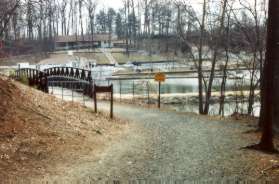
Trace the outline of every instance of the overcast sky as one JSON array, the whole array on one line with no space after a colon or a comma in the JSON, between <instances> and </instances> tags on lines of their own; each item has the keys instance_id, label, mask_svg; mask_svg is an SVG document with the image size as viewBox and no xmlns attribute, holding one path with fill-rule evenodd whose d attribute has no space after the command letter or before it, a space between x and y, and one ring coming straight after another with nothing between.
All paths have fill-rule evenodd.
<instances>
[{"instance_id":1,"label":"overcast sky","mask_svg":"<svg viewBox=\"0 0 279 184\"><path fill-rule=\"evenodd\" d=\"M111 7L115 9L118 9L123 7L123 0L97 0L98 2L98 8L101 9L105 7L106 8ZM186 2L188 2L195 8L200 8L200 7L202 4L203 0L186 0Z\"/></svg>"},{"instance_id":2,"label":"overcast sky","mask_svg":"<svg viewBox=\"0 0 279 184\"><path fill-rule=\"evenodd\" d=\"M119 9L119 8L123 7L123 3L122 0L98 0L99 2L99 6L102 7L111 7L115 9Z\"/></svg>"},{"instance_id":3,"label":"overcast sky","mask_svg":"<svg viewBox=\"0 0 279 184\"><path fill-rule=\"evenodd\" d=\"M116 10L123 7L123 0L97 0L98 2L98 9L107 8L111 7L115 9ZM204 0L185 0L185 2L188 2L196 11L200 11L202 7L203 1ZM253 7L254 1L255 0L245 0L244 3L248 7ZM233 7L239 7L239 1L237 0L238 1L234 1L233 5L235 6ZM264 0L260 0L259 2L258 0L259 9L260 7L260 6ZM221 0L217 0L216 2L221 2ZM137 2L136 0L135 2ZM232 2L231 0L230 2Z\"/></svg>"}]
</instances>

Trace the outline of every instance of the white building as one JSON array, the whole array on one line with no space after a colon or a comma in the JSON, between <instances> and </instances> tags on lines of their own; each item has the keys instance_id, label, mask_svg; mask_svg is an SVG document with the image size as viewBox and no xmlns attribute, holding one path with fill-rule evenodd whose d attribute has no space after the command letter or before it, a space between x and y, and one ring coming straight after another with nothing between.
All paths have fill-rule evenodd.
<instances>
[{"instance_id":1,"label":"white building","mask_svg":"<svg viewBox=\"0 0 279 184\"><path fill-rule=\"evenodd\" d=\"M94 47L99 48L107 48L112 47L114 46L114 42L117 41L117 37L116 36L112 36L109 34L96 34L92 36L91 35L77 36L73 35L69 36L59 36L55 38L55 50L65 50L78 49L82 49Z\"/></svg>"}]
</instances>

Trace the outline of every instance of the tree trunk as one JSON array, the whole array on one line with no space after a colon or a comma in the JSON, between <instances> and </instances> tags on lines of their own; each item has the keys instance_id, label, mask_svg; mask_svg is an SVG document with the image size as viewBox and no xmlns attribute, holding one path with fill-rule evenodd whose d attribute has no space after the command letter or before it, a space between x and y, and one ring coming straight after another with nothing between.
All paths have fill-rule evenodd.
<instances>
[{"instance_id":1,"label":"tree trunk","mask_svg":"<svg viewBox=\"0 0 279 184\"><path fill-rule=\"evenodd\" d=\"M226 61L224 66L223 67L223 75L221 85L220 99L219 110L219 115L220 115L224 116L224 112L225 98L226 89L227 77L227 69L229 61L229 48L230 42L229 44L230 38L229 39L230 33L230 16L229 14L227 20L226 35L224 40L226 44L225 45Z\"/></svg>"},{"instance_id":2,"label":"tree trunk","mask_svg":"<svg viewBox=\"0 0 279 184\"><path fill-rule=\"evenodd\" d=\"M276 74L274 67L278 68L279 54L279 43L278 45L279 37L279 23L278 25L279 17L279 0L269 0L269 9L268 24L267 39L267 43L266 60L264 66L264 81L263 86L264 84L263 101L264 101L263 108L263 119L262 117L264 127L263 128L263 132L259 146L260 149L266 151L274 151L273 136L273 129L272 125L274 120L278 120L278 118L273 118L274 113L278 108L278 103L273 103L276 99L274 95L278 96L278 92L276 95L275 91L276 87L278 89L275 84L276 80L278 81L278 71Z\"/></svg>"},{"instance_id":3,"label":"tree trunk","mask_svg":"<svg viewBox=\"0 0 279 184\"><path fill-rule=\"evenodd\" d=\"M84 41L84 37L83 22L82 11L83 1L81 0L79 0L79 19L80 23L81 35L83 41Z\"/></svg>"},{"instance_id":4,"label":"tree trunk","mask_svg":"<svg viewBox=\"0 0 279 184\"><path fill-rule=\"evenodd\" d=\"M203 42L204 32L206 13L206 0L204 0L203 5L203 13L201 26L200 35L199 46L198 50L199 54L198 69L198 79L199 97L199 113L201 114L205 113L203 111L203 82L202 78L203 78L202 72L202 68L203 52Z\"/></svg>"},{"instance_id":5,"label":"tree trunk","mask_svg":"<svg viewBox=\"0 0 279 184\"><path fill-rule=\"evenodd\" d=\"M229 60L229 52L227 47L227 45L225 49L226 51L226 60L223 70L223 75L221 85L220 100L219 111L219 115L220 115L224 116L224 112L225 96L226 91L227 75L227 68ZM228 39L227 40L228 42Z\"/></svg>"},{"instance_id":6,"label":"tree trunk","mask_svg":"<svg viewBox=\"0 0 279 184\"><path fill-rule=\"evenodd\" d=\"M208 86L206 93L205 104L203 114L207 114L209 113L209 109L211 96L213 83L215 76L215 72L217 60L217 56L219 55L219 46L221 42L222 44L224 33L224 25L225 15L227 7L227 4L228 0L224 0L221 14L220 21L220 27L218 32L219 37L216 39L216 43L214 46L213 53L214 51L213 56L211 70L209 79Z\"/></svg>"}]
</instances>

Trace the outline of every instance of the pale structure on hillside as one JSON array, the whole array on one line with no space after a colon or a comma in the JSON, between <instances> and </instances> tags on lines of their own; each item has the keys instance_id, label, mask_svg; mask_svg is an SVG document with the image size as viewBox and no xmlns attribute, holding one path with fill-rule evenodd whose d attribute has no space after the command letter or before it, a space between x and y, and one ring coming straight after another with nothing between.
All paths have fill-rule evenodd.
<instances>
[{"instance_id":1,"label":"pale structure on hillside","mask_svg":"<svg viewBox=\"0 0 279 184\"><path fill-rule=\"evenodd\" d=\"M63 50L74 49L78 49L93 48L91 47L98 48L106 48L113 47L115 42L117 42L117 37L115 36L111 36L108 34L96 34L92 37L91 35L77 36L74 35L70 36L57 36L55 39L55 50Z\"/></svg>"}]
</instances>

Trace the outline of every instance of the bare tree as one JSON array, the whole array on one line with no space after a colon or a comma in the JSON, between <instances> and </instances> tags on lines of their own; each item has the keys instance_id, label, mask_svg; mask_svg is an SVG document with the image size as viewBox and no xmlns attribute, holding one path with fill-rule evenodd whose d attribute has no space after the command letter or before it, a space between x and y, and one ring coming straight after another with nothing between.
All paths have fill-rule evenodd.
<instances>
[{"instance_id":1,"label":"bare tree","mask_svg":"<svg viewBox=\"0 0 279 184\"><path fill-rule=\"evenodd\" d=\"M61 22L61 31L62 35L67 35L67 20L66 13L68 2L69 1L62 1L59 7L60 7L59 10L60 8Z\"/></svg>"},{"instance_id":2,"label":"bare tree","mask_svg":"<svg viewBox=\"0 0 279 184\"><path fill-rule=\"evenodd\" d=\"M277 79L274 77L278 77L278 70L276 72L275 68L278 68L279 54L279 46L277 42L279 39L279 24L276 23L279 21L279 11L278 13L279 5L279 1L275 0L269 0L268 23L267 30L268 28L267 35L266 57L264 65L264 80L263 87L264 85L263 97L264 101L263 108L263 119L262 117L263 123L263 132L260 143L257 145L251 147L265 151L272 152L275 150L273 142L273 135L274 109L279 105L274 102L275 95L275 87L278 82L278 78Z\"/></svg>"},{"instance_id":3,"label":"bare tree","mask_svg":"<svg viewBox=\"0 0 279 184\"><path fill-rule=\"evenodd\" d=\"M17 9L20 5L20 0L0 0L0 38L2 38L5 31L10 21Z\"/></svg>"},{"instance_id":4,"label":"bare tree","mask_svg":"<svg viewBox=\"0 0 279 184\"><path fill-rule=\"evenodd\" d=\"M95 17L97 5L97 1L95 0L88 0L84 3L86 3L87 10L88 12L89 22L90 32L92 44L92 48L94 46L93 44L95 29Z\"/></svg>"},{"instance_id":5,"label":"bare tree","mask_svg":"<svg viewBox=\"0 0 279 184\"><path fill-rule=\"evenodd\" d=\"M129 25L129 19L128 21L130 10L130 0L123 0L124 5L125 19L125 32L126 48L126 53L129 57L129 40L130 36L129 27L128 23Z\"/></svg>"},{"instance_id":6,"label":"bare tree","mask_svg":"<svg viewBox=\"0 0 279 184\"><path fill-rule=\"evenodd\" d=\"M220 65L222 66L221 69L223 70L222 83L221 81L220 96L219 112L219 116L220 115L224 116L225 111L224 113L225 96L227 79L228 76L227 71L228 66L230 58L229 56L230 40L230 36L231 20L231 16L232 8L230 8L226 14L227 20L227 25L226 25L224 34L222 39L223 39L225 54L225 63L224 65Z\"/></svg>"},{"instance_id":7,"label":"bare tree","mask_svg":"<svg viewBox=\"0 0 279 184\"><path fill-rule=\"evenodd\" d=\"M111 47L112 34L113 30L113 25L115 18L116 12L113 10L115 9L109 8L107 14L107 23L109 34L109 47Z\"/></svg>"},{"instance_id":8,"label":"bare tree","mask_svg":"<svg viewBox=\"0 0 279 184\"><path fill-rule=\"evenodd\" d=\"M209 110L210 101L212 89L212 86L214 78L216 65L219 54L219 48L223 40L224 31L225 15L227 10L228 0L223 0L219 24L220 24L218 29L217 32L217 37L214 37L214 41L215 39L216 43L214 43L212 50L213 50L212 63L210 75L208 84L207 89L205 103L204 111L203 112L204 114L208 114Z\"/></svg>"},{"instance_id":9,"label":"bare tree","mask_svg":"<svg viewBox=\"0 0 279 184\"><path fill-rule=\"evenodd\" d=\"M203 105L203 76L202 72L203 56L203 45L205 29L206 10L207 6L207 1L205 0L203 2L203 7L202 20L200 26L200 34L198 50L198 77L199 95L199 110L200 114L204 114Z\"/></svg>"},{"instance_id":10,"label":"bare tree","mask_svg":"<svg viewBox=\"0 0 279 184\"><path fill-rule=\"evenodd\" d=\"M83 1L85 0L78 0L79 13L79 17L80 29L82 38L84 41L84 35L83 20L83 13L82 15Z\"/></svg>"},{"instance_id":11,"label":"bare tree","mask_svg":"<svg viewBox=\"0 0 279 184\"><path fill-rule=\"evenodd\" d=\"M150 35L151 31L150 33L150 11L149 7L151 2L150 0L143 0L143 6L142 4L144 11L144 34L146 35Z\"/></svg>"}]
</instances>

